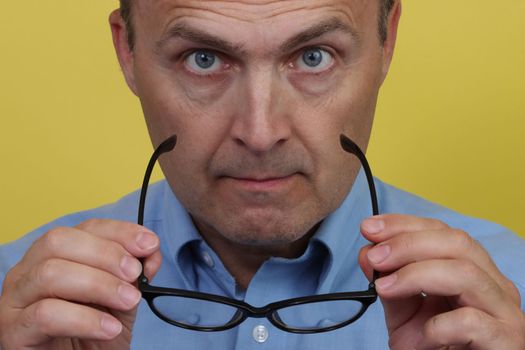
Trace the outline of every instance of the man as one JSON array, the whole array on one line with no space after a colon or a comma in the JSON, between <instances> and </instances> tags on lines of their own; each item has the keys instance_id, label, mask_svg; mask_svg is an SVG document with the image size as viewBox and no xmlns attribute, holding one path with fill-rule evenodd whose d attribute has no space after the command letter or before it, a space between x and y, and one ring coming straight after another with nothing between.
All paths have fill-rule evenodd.
<instances>
[{"instance_id":1,"label":"man","mask_svg":"<svg viewBox=\"0 0 525 350\"><path fill-rule=\"evenodd\" d=\"M3 289L0 301L0 343L3 349L173 348L178 349L222 348L321 349L437 349L448 347L471 349L525 349L525 318L520 294L525 288L523 269L525 243L499 226L462 216L376 181L381 213L393 213L369 218L371 212L364 174L358 161L340 148L340 134L346 135L363 149L367 147L379 88L385 78L393 53L401 8L400 1L320 0L259 1L127 0L109 17L117 54L129 88L140 98L153 144L158 145L175 133L177 137L176 148L159 159L167 181L151 187L142 227L134 224L139 194L130 195L114 205L60 219L0 249ZM356 322L332 332L305 334L285 333L265 318L250 318L228 331L209 333L186 330L161 321L143 302L135 283L142 271L154 285L216 294L242 300L259 307L282 299L364 289L374 270L382 275L374 283L382 303L374 303ZM198 313L185 324L200 324L206 313ZM202 308L190 299L177 306ZM316 327L333 322L329 313Z\"/></svg>"}]
</instances>

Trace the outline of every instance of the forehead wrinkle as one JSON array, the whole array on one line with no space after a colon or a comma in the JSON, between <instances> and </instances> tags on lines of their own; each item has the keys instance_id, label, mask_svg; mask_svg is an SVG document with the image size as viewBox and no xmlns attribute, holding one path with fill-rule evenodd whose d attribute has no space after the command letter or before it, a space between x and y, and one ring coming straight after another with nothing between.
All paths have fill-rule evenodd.
<instances>
[{"instance_id":1,"label":"forehead wrinkle","mask_svg":"<svg viewBox=\"0 0 525 350\"><path fill-rule=\"evenodd\" d=\"M168 27L164 32L159 40L155 44L157 51L161 49L166 43L173 39L179 38L215 48L227 52L234 52L240 54L244 54L245 52L244 46L240 44L235 44L219 37L193 27L181 21Z\"/></svg>"},{"instance_id":2,"label":"forehead wrinkle","mask_svg":"<svg viewBox=\"0 0 525 350\"><path fill-rule=\"evenodd\" d=\"M198 10L203 8L210 12L221 14L225 11L238 11L238 5L245 6L245 12L256 17L250 18L244 18L232 17L239 20L250 21L271 18L288 12L306 9L310 10L327 6L346 7L353 13L357 8L369 5L375 1L365 0L135 0L133 3L136 12L143 14L147 7L154 6L160 8L162 13L166 13L173 9L193 9ZM205 1L208 6L202 6ZM285 2L285 8L282 7Z\"/></svg>"},{"instance_id":3,"label":"forehead wrinkle","mask_svg":"<svg viewBox=\"0 0 525 350\"><path fill-rule=\"evenodd\" d=\"M228 0L211 1L210 4L229 4L221 9L211 6L204 8L197 2L185 0L181 1L159 0L154 1L148 0L136 1L140 10L147 10L143 7L155 6L161 13L179 12L179 10L203 10L207 13L220 16L225 16L237 21L255 23L261 21L271 20L265 25L271 25L274 19L290 12L306 10L307 11L316 11L330 4L330 1L298 1L286 0L287 6L277 8L275 5L284 1L260 1L248 2L250 9L250 18L238 18L235 4L243 3L242 1ZM335 3L339 5L328 12L333 12L331 18L323 19L316 19L317 23L300 32L293 37L288 39L277 48L281 51L286 50L288 51L304 42L306 42L329 32L340 31L350 34L351 38L359 45L361 36L354 26L356 20L355 15L359 16L368 5L367 1L356 0L352 1L346 0ZM247 51L245 44L233 42L183 22L187 15L179 15L164 25L164 29L155 45L156 52L171 39L177 37L208 46L227 52L234 52L245 56ZM255 13L255 7L261 6L265 7L270 6L266 10ZM273 38L269 41L277 44ZM309 24L303 23L303 28ZM255 31L261 33L260 29Z\"/></svg>"},{"instance_id":4,"label":"forehead wrinkle","mask_svg":"<svg viewBox=\"0 0 525 350\"><path fill-rule=\"evenodd\" d=\"M350 35L354 41L358 44L360 43L360 34L350 25L345 23L335 16L315 24L291 38L280 46L280 51L290 51L301 44L322 36L331 32L341 31Z\"/></svg>"},{"instance_id":5,"label":"forehead wrinkle","mask_svg":"<svg viewBox=\"0 0 525 350\"><path fill-rule=\"evenodd\" d=\"M199 9L206 8L207 12L228 16L239 21L252 22L271 19L291 12L295 12L303 10L318 10L324 7L344 7L350 12L346 14L353 20L353 13L359 8L365 7L374 1L368 0L207 0L208 6L203 7L202 3L205 0L178 0L185 5L183 7L189 9ZM235 14L239 9L239 5L244 6L243 13L244 17Z\"/></svg>"}]
</instances>

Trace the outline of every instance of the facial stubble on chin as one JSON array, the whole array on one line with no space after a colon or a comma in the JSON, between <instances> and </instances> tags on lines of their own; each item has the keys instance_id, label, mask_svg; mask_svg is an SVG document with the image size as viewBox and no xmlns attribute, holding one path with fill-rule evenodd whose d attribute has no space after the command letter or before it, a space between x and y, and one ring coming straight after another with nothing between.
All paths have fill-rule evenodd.
<instances>
[{"instance_id":1,"label":"facial stubble on chin","mask_svg":"<svg viewBox=\"0 0 525 350\"><path fill-rule=\"evenodd\" d=\"M204 237L208 235L217 235L235 244L249 246L284 246L313 235L324 218L337 208L341 198L331 201L323 202L314 199L308 200L306 206L304 200L293 208L274 208L275 215L271 215L271 211L260 215L253 212L249 215L245 213L246 208L241 205L224 204L217 210L218 205L206 200L201 201L196 211L190 209L190 213L196 226Z\"/></svg>"}]
</instances>

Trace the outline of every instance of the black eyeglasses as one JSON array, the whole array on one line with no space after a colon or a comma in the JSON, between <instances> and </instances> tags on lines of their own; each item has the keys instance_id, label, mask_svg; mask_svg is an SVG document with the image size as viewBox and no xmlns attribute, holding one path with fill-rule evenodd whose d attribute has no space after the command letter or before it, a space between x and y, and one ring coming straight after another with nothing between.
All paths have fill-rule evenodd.
<instances>
[{"instance_id":1,"label":"black eyeglasses","mask_svg":"<svg viewBox=\"0 0 525 350\"><path fill-rule=\"evenodd\" d=\"M350 292L334 293L301 297L275 302L262 307L254 307L242 301L217 295L186 290L151 286L143 270L138 280L139 290L153 312L161 319L173 325L186 329L209 332L228 330L240 324L247 318L266 318L276 327L284 331L301 334L327 332L346 326L354 322L362 316L370 305L377 300L375 281L378 276L377 272L373 271L373 279L367 290ZM171 151L176 146L177 136L173 135L159 145L150 159L145 175L140 197L138 217L138 224L143 226L144 211L146 194L151 173L158 157L162 154ZM356 156L364 168L371 196L373 215L378 215L378 206L376 193L371 171L368 163L363 153L357 145L346 136L340 135L340 142L343 150Z\"/></svg>"}]
</instances>

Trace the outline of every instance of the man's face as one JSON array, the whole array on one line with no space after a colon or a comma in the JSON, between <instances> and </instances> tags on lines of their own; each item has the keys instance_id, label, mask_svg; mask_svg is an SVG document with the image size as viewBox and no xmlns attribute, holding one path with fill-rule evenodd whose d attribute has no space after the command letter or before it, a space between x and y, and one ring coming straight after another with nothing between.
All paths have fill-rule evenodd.
<instances>
[{"instance_id":1,"label":"man's face","mask_svg":"<svg viewBox=\"0 0 525 350\"><path fill-rule=\"evenodd\" d=\"M339 135L344 133L365 149L369 138L378 92L388 65L378 35L379 1L357 0L218 1L202 0L138 0L134 7L135 45L127 80L141 101L153 143L158 144L173 133L179 136L175 150L161 158L161 166L175 194L187 209L202 232L212 232L232 241L245 244L269 245L290 243L303 236L341 203L349 191L359 168L359 162L340 148Z\"/></svg>"}]
</instances>

